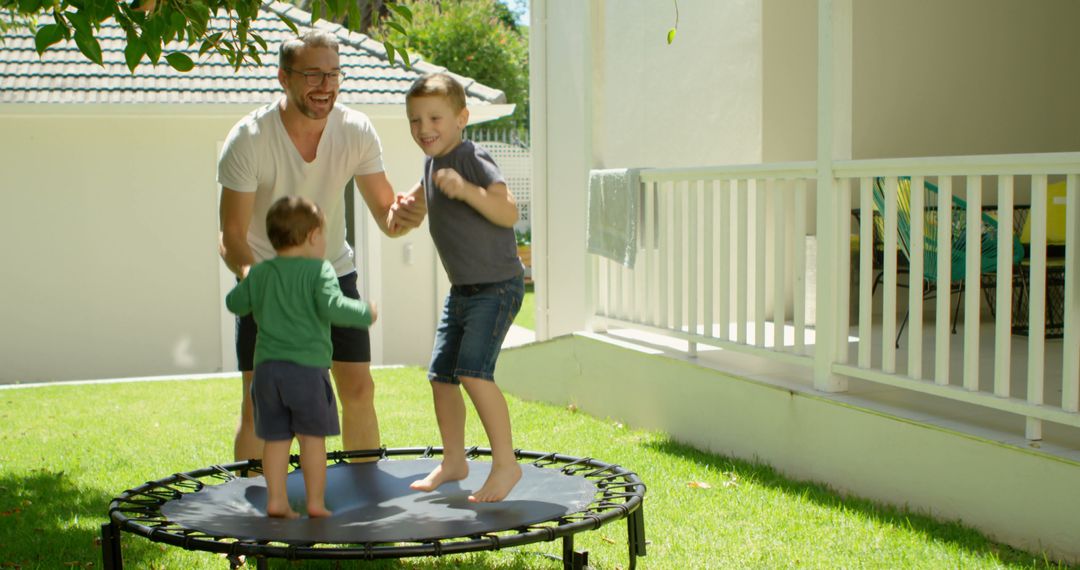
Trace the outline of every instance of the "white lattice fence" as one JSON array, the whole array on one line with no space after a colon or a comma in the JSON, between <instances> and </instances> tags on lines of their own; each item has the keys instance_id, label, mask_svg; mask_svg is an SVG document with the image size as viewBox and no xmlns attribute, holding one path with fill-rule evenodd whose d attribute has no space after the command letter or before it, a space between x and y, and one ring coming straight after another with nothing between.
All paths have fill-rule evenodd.
<instances>
[{"instance_id":1,"label":"white lattice fence","mask_svg":"<svg viewBox=\"0 0 1080 570\"><path fill-rule=\"evenodd\" d=\"M532 176L531 151L527 140L522 140L516 131L505 130L497 131L474 130L468 133L469 138L486 149L497 162L516 201L519 211L519 220L515 226L515 231L519 233L528 233L531 228L531 219L530 210L532 190Z\"/></svg>"}]
</instances>

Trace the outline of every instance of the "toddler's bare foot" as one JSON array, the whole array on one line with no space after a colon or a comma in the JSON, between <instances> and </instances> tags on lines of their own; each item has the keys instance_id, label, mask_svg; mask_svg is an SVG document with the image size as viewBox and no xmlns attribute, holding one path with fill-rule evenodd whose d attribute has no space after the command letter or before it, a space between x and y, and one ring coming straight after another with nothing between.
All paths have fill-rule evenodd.
<instances>
[{"instance_id":1,"label":"toddler's bare foot","mask_svg":"<svg viewBox=\"0 0 1080 570\"><path fill-rule=\"evenodd\" d=\"M423 479L415 481L410 484L410 488L414 490L425 491L433 491L444 483L448 482L461 480L468 476L468 466L466 461L462 460L451 465L444 461Z\"/></svg>"},{"instance_id":2,"label":"toddler's bare foot","mask_svg":"<svg viewBox=\"0 0 1080 570\"><path fill-rule=\"evenodd\" d=\"M520 465L514 462L499 466L493 465L486 481L480 490L469 496L469 502L498 502L503 500L521 478L522 472Z\"/></svg>"},{"instance_id":3,"label":"toddler's bare foot","mask_svg":"<svg viewBox=\"0 0 1080 570\"><path fill-rule=\"evenodd\" d=\"M287 504L282 505L268 505L267 510L268 517L279 518L294 519L299 518L300 515L296 512Z\"/></svg>"},{"instance_id":4,"label":"toddler's bare foot","mask_svg":"<svg viewBox=\"0 0 1080 570\"><path fill-rule=\"evenodd\" d=\"M308 514L310 518L318 518L329 517L333 514L331 511L325 508L325 506L314 507L309 505L307 509Z\"/></svg>"}]
</instances>

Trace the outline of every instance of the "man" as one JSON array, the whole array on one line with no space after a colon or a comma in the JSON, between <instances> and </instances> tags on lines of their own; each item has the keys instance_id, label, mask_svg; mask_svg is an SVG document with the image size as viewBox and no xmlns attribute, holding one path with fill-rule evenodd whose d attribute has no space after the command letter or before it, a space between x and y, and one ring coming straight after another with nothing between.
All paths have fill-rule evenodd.
<instances>
[{"instance_id":1,"label":"man","mask_svg":"<svg viewBox=\"0 0 1080 570\"><path fill-rule=\"evenodd\" d=\"M421 223L426 211L423 205L404 195L396 196L383 170L380 141L369 119L361 113L335 104L343 73L340 68L337 39L324 31L312 31L281 44L278 75L284 97L247 115L234 126L227 137L218 165L218 180L222 187L220 206L220 252L225 264L242 280L252 264L274 256L265 228L265 216L272 202L285 195L300 195L314 200L326 215L327 258L333 265L345 295L359 299L352 251L345 238L345 185L352 178L380 229L391 237L400 236ZM333 328L332 372L343 409L342 434L345 449L373 449L381 445L374 405L374 386L370 371L370 341L367 330ZM257 327L251 316L237 320L237 353L243 380L243 403L234 446L235 459L259 458L263 444L255 435L250 391L253 375L253 357Z\"/></svg>"}]
</instances>

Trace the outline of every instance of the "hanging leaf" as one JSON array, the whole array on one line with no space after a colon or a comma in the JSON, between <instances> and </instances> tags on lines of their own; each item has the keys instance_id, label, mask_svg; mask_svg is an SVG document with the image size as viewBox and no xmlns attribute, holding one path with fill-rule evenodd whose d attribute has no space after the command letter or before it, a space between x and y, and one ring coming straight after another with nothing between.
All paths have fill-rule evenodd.
<instances>
[{"instance_id":1,"label":"hanging leaf","mask_svg":"<svg viewBox=\"0 0 1080 570\"><path fill-rule=\"evenodd\" d=\"M103 56L101 47L99 41L89 32L80 30L76 32L74 38L77 46L82 53L91 61L103 66Z\"/></svg>"},{"instance_id":2,"label":"hanging leaf","mask_svg":"<svg viewBox=\"0 0 1080 570\"><path fill-rule=\"evenodd\" d=\"M386 41L384 44L390 64L395 65L396 64L395 55L395 48L393 44Z\"/></svg>"},{"instance_id":3,"label":"hanging leaf","mask_svg":"<svg viewBox=\"0 0 1080 570\"><path fill-rule=\"evenodd\" d=\"M181 52L173 52L166 55L166 59L170 66L176 70L182 72L190 71L194 67L194 63L190 57Z\"/></svg>"},{"instance_id":4,"label":"hanging leaf","mask_svg":"<svg viewBox=\"0 0 1080 570\"><path fill-rule=\"evenodd\" d=\"M275 14L281 21L287 25L294 34L298 35L299 33L297 25L289 18L284 15L275 12Z\"/></svg>"},{"instance_id":5,"label":"hanging leaf","mask_svg":"<svg viewBox=\"0 0 1080 570\"><path fill-rule=\"evenodd\" d=\"M670 28L667 34L667 45L671 45L675 39L676 35L676 29L674 28Z\"/></svg>"},{"instance_id":6,"label":"hanging leaf","mask_svg":"<svg viewBox=\"0 0 1080 570\"><path fill-rule=\"evenodd\" d=\"M35 49L40 56L48 47L60 41L64 36L64 28L57 24L47 24L39 28L35 35Z\"/></svg>"},{"instance_id":7,"label":"hanging leaf","mask_svg":"<svg viewBox=\"0 0 1080 570\"><path fill-rule=\"evenodd\" d=\"M268 45L265 39L259 34L253 31L249 32L249 36L257 43L258 43L263 53L268 51Z\"/></svg>"},{"instance_id":8,"label":"hanging leaf","mask_svg":"<svg viewBox=\"0 0 1080 570\"><path fill-rule=\"evenodd\" d=\"M125 57L125 61L130 71L133 73L146 53L146 45L144 39L137 37L128 38L128 44L125 48L124 53Z\"/></svg>"},{"instance_id":9,"label":"hanging leaf","mask_svg":"<svg viewBox=\"0 0 1080 570\"><path fill-rule=\"evenodd\" d=\"M401 17L408 23L411 24L413 19L412 11L406 6L395 3L389 3L389 7L396 13Z\"/></svg>"}]
</instances>

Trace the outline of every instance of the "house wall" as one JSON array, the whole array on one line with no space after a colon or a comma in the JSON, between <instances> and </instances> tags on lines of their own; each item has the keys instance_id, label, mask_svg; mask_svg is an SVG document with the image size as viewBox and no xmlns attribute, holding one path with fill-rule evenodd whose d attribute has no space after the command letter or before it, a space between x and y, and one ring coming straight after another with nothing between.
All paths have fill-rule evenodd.
<instances>
[{"instance_id":1,"label":"house wall","mask_svg":"<svg viewBox=\"0 0 1080 570\"><path fill-rule=\"evenodd\" d=\"M0 379L1 383L233 371L231 316L224 313L222 288L231 285L216 255L218 188L215 177L217 150L232 124L250 108L142 107L44 107L10 106L0 109L0 168L5 207L0 208L0 254L9 268L0 284ZM366 254L376 262L362 277L382 312L374 329L375 363L426 364L434 332L437 272L434 251L425 227L397 240L379 237L378 247ZM403 191L419 180L421 158L396 107L368 109L383 140L387 172L396 190ZM411 246L411 264L405 258L404 247ZM365 207L357 215L371 220Z\"/></svg>"},{"instance_id":2,"label":"house wall","mask_svg":"<svg viewBox=\"0 0 1080 570\"><path fill-rule=\"evenodd\" d=\"M1075 34L1074 24L1080 16L1080 4L1070 0L1021 3L1010 0L895 1L889 0L860 0L852 4L853 22L852 86L853 158L880 158L1076 151L1080 146L1080 107L1071 102L1080 86L1080 35ZM764 100L764 158L767 163L815 159L817 46L816 3L784 0L763 0Z\"/></svg>"},{"instance_id":3,"label":"house wall","mask_svg":"<svg viewBox=\"0 0 1080 570\"><path fill-rule=\"evenodd\" d=\"M672 439L704 450L769 465L791 478L827 483L831 489L975 527L996 540L1035 552L1045 552L1053 559L1080 561L1080 495L1075 492L1080 463L988 438L950 430L837 401L816 392L785 387L720 372L707 367L584 336L576 335L503 351L496 374L502 388L522 398L562 406L573 404L581 412L668 434Z\"/></svg>"},{"instance_id":4,"label":"house wall","mask_svg":"<svg viewBox=\"0 0 1080 570\"><path fill-rule=\"evenodd\" d=\"M547 130L546 160L534 164L534 172L544 168L547 185L536 192L546 192L547 218L533 222L546 224L548 258L545 295L537 312L548 319L549 335L563 334L584 328L585 245L584 222L588 170L594 168L679 166L761 161L761 99L760 10L755 0L716 2L709 0L684 0L678 3L681 16L677 40L667 46L665 33L675 22L671 3L646 0L622 1L534 0L530 18L545 30L546 83L533 86L533 97L545 97L547 111L541 122ZM700 73L703 68L717 73Z\"/></svg>"},{"instance_id":5,"label":"house wall","mask_svg":"<svg viewBox=\"0 0 1080 570\"><path fill-rule=\"evenodd\" d=\"M545 169L547 210L547 276L540 275L538 311L548 324L547 337L584 329L586 260L583 246L587 172L590 168L687 166L813 160L817 157L817 3L786 0L681 1L678 37L671 46L664 42L666 30L675 23L671 2L535 0L532 5L535 34L543 34L545 82L534 86L533 101L544 98L547 156L540 152L533 170ZM851 50L834 63L840 80L835 94L852 102L836 109L850 128L837 132L842 159L1074 151L1080 148L1080 108L1071 101L1080 84L1080 37L1071 28L1080 17L1080 4L1072 0L1020 3L1010 0L975 0L895 2L891 0L836 0L833 6L847 18L834 29L837 35L851 34ZM816 234L816 197L812 187L806 212L808 232ZM1017 204L1028 202L1027 181L1017 183ZM996 203L991 179L983 203ZM954 190L963 197L963 181Z\"/></svg>"},{"instance_id":6,"label":"house wall","mask_svg":"<svg viewBox=\"0 0 1080 570\"><path fill-rule=\"evenodd\" d=\"M1072 0L1021 2L1010 0L916 0L902 3L889 0L859 0L854 6L853 111L854 158L967 155L1073 151L1080 149L1080 106L1075 104L1075 95L1080 87L1080 35L1075 33L1075 24L1080 18L1080 4Z\"/></svg>"}]
</instances>

